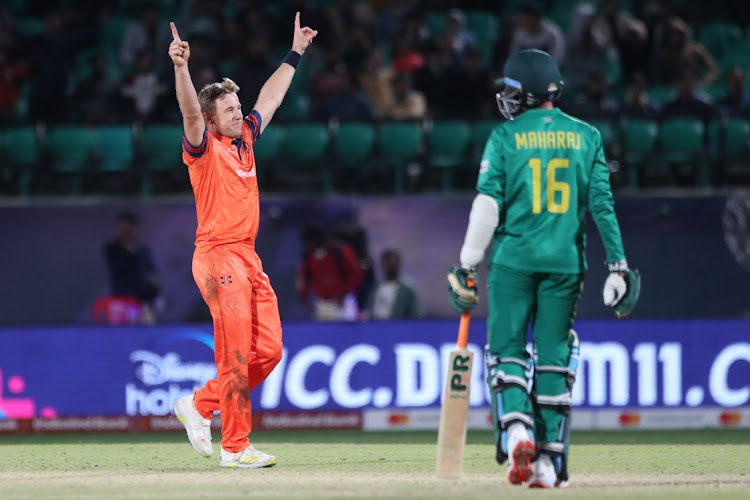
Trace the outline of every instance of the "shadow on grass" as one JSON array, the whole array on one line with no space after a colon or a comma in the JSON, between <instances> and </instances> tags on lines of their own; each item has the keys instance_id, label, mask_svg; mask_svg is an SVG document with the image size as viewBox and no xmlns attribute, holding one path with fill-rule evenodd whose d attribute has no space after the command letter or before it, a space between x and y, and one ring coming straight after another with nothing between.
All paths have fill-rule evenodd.
<instances>
[{"instance_id":1,"label":"shadow on grass","mask_svg":"<svg viewBox=\"0 0 750 500\"><path fill-rule=\"evenodd\" d=\"M698 429L700 430L655 431L626 430L620 431L576 431L572 433L571 444L606 444L610 445L623 444L629 445L642 444L750 444L750 429ZM257 443L326 443L381 444L431 444L436 443L437 432L419 431L368 432L346 430L322 431L311 431L258 431L251 436ZM23 435L8 435L0 437L0 448L5 444L32 444L36 445L76 443L90 444L131 443L181 443L187 440L186 435L181 432L150 434L122 433ZM494 445L491 431L469 431L467 437L467 443ZM213 437L215 442L221 438L216 430Z\"/></svg>"}]
</instances>

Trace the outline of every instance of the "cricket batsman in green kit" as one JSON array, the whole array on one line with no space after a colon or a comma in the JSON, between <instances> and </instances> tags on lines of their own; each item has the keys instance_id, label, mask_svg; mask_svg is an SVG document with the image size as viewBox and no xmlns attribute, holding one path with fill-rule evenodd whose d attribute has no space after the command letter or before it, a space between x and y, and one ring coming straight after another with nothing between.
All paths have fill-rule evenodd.
<instances>
[{"instance_id":1,"label":"cricket batsman in green kit","mask_svg":"<svg viewBox=\"0 0 750 500\"><path fill-rule=\"evenodd\" d=\"M510 483L547 488L568 486L568 452L572 388L578 363L578 338L572 326L586 268L585 247L585 213L590 210L604 244L609 275L603 287L603 303L613 308L617 318L626 316L636 304L640 291L640 274L627 266L599 130L552 107L564 86L557 65L547 53L539 50L524 50L511 55L505 66L497 103L506 121L493 130L485 147L468 226L460 256L461 268L451 268L448 277L451 306L460 314L477 304L476 269L492 242L487 283L489 306L486 358L498 463L509 461L508 476ZM528 325L532 324L533 354L526 351Z\"/></svg>"}]
</instances>

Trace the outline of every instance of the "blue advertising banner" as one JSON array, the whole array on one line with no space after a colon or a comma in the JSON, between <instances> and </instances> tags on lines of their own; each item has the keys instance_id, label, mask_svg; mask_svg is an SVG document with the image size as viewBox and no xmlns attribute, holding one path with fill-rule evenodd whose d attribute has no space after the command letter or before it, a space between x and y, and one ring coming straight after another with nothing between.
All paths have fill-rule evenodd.
<instances>
[{"instance_id":1,"label":"blue advertising banner","mask_svg":"<svg viewBox=\"0 0 750 500\"><path fill-rule=\"evenodd\" d=\"M122 328L0 328L0 417L8 419L90 415L169 415L173 401L216 375L211 325L186 327ZM635 407L646 408L742 407L750 404L750 320L647 321L643 320L581 320L575 326L581 340L581 363L573 393L575 406L592 409ZM388 408L426 408L439 406L447 357L455 342L457 321L341 324L286 324L284 358L268 379L252 395L254 410L324 410ZM477 361L472 377L471 406L486 407L488 402L482 353L487 328L477 320L471 326L470 345Z\"/></svg>"}]
</instances>

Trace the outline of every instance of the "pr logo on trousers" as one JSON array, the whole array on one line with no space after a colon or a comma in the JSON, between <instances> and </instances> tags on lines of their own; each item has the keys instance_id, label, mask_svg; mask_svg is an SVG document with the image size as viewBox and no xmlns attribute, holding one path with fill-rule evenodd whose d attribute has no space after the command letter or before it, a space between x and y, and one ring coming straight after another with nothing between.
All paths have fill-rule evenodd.
<instances>
[{"instance_id":1,"label":"pr logo on trousers","mask_svg":"<svg viewBox=\"0 0 750 500\"><path fill-rule=\"evenodd\" d=\"M229 275L225 274L220 277L220 281L222 285L227 286L228 286L232 283L232 279L231 275Z\"/></svg>"}]
</instances>

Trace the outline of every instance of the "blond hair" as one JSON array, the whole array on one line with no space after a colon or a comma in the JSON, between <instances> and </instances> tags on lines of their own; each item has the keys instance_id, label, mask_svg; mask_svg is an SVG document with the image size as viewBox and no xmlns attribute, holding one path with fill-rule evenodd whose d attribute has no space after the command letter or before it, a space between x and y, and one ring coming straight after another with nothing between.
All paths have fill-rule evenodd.
<instances>
[{"instance_id":1,"label":"blond hair","mask_svg":"<svg viewBox=\"0 0 750 500\"><path fill-rule=\"evenodd\" d=\"M237 93L240 89L238 85L232 80L224 77L222 82L218 82L205 85L198 94L198 99L202 113L207 113L214 114L215 108L216 100L222 98L227 95L233 93Z\"/></svg>"}]
</instances>

